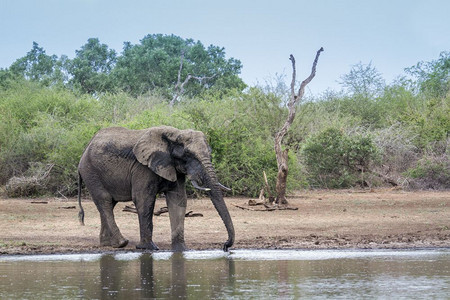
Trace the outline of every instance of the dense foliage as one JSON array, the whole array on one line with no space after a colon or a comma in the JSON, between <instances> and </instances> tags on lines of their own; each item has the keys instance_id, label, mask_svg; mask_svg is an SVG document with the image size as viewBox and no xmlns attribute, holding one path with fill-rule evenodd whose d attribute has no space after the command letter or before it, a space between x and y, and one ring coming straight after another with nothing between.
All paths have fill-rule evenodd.
<instances>
[{"instance_id":1,"label":"dense foliage","mask_svg":"<svg viewBox=\"0 0 450 300\"><path fill-rule=\"evenodd\" d=\"M35 42L31 51L11 65L10 69L0 70L0 185L7 185L9 194L24 195L48 193L72 195L76 192L76 168L83 149L98 129L109 126L123 126L134 129L163 125L201 130L206 134L212 147L213 161L221 181L232 188L234 194L257 196L263 184L263 170L267 173L270 184L274 185L277 171L273 137L285 120L287 114L283 85L278 82L276 87L253 87L245 89L242 81L238 76L241 66L238 60L225 58L224 49L214 46L206 48L200 43L174 36L148 35L137 45L125 44L124 51L120 56L96 39L91 39L76 52L75 58L49 56ZM448 72L450 68L450 53L444 51L437 60L419 63L415 66L407 69L404 77L389 85L385 84L380 75L372 65L357 64L342 79L343 91L330 91L300 104L297 108L297 116L284 142L290 148L288 185L291 190L304 187L323 188L366 187L395 184L411 188L450 188L450 135L450 84ZM214 76L209 82L192 81L181 102L172 107L168 105L177 81L181 50L185 56L182 75ZM17 187L23 182L32 184L15 189L10 188L15 182Z\"/></svg>"},{"instance_id":2,"label":"dense foliage","mask_svg":"<svg viewBox=\"0 0 450 300\"><path fill-rule=\"evenodd\" d=\"M356 183L363 185L365 184L365 172L369 171L371 165L376 159L377 149L371 137L359 135L349 135L336 128L330 128L310 137L305 143L302 149L302 156L304 159L306 168L309 172L309 182L314 186L335 188L352 186Z\"/></svg>"},{"instance_id":3,"label":"dense foliage","mask_svg":"<svg viewBox=\"0 0 450 300\"><path fill-rule=\"evenodd\" d=\"M34 42L31 50L23 57L18 59L6 70L0 71L0 78L22 78L48 86L63 86L75 92L85 93L96 95L107 92L117 92L124 91L131 95L136 96L152 91L156 91L165 96L170 96L174 91L174 87L178 80L178 74L180 70L180 62L183 61L179 80L184 81L188 74L201 79L193 80L186 86L186 96L194 96L209 91L237 89L241 90L245 88L245 83L238 77L242 67L240 60L232 58L226 59L224 48L212 45L206 48L201 42L172 35L153 34L145 36L138 44L134 45L129 42L124 43L123 52L119 55L105 44L100 43L98 38L90 38L80 49L75 51L75 57L71 59L64 55L59 58L55 55L47 55L44 49Z\"/></svg>"}]
</instances>

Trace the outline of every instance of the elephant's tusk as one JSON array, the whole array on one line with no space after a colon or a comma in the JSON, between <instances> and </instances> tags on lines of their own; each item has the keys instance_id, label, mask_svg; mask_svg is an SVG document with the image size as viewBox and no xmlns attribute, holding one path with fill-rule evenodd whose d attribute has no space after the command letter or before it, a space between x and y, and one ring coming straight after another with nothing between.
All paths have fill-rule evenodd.
<instances>
[{"instance_id":1,"label":"elephant's tusk","mask_svg":"<svg viewBox=\"0 0 450 300\"><path fill-rule=\"evenodd\" d=\"M220 183L218 183L221 189L225 191L229 191L227 192L233 191L231 189L225 186L219 182Z\"/></svg>"},{"instance_id":2,"label":"elephant's tusk","mask_svg":"<svg viewBox=\"0 0 450 300\"><path fill-rule=\"evenodd\" d=\"M191 181L191 182L194 187L194 188L204 191L209 191L212 189L208 188L200 187L196 181L192 180Z\"/></svg>"}]
</instances>

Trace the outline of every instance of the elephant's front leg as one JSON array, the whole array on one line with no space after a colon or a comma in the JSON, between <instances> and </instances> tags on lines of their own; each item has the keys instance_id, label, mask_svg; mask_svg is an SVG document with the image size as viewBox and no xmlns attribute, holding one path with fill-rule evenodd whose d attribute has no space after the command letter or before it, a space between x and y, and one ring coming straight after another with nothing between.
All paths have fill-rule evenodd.
<instances>
[{"instance_id":1,"label":"elephant's front leg","mask_svg":"<svg viewBox=\"0 0 450 300\"><path fill-rule=\"evenodd\" d=\"M185 245L184 236L184 225L187 202L187 199L184 180L179 180L177 185L175 189L165 193L169 213L171 228L172 250L175 251L183 251L187 249Z\"/></svg>"},{"instance_id":2,"label":"elephant's front leg","mask_svg":"<svg viewBox=\"0 0 450 300\"><path fill-rule=\"evenodd\" d=\"M146 195L136 195L133 200L137 209L139 221L140 231L140 243L136 247L137 249L158 250L158 248L152 240L153 226L152 218L156 199L156 195L149 196L148 194Z\"/></svg>"}]
</instances>

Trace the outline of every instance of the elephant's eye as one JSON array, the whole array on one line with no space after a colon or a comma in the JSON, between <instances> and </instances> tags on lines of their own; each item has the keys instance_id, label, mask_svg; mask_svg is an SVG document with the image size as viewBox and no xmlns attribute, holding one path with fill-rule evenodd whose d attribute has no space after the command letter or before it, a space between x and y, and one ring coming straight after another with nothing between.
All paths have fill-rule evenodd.
<instances>
[{"instance_id":1,"label":"elephant's eye","mask_svg":"<svg viewBox=\"0 0 450 300\"><path fill-rule=\"evenodd\" d=\"M175 146L172 152L172 154L173 156L178 158L182 158L184 154L184 147L180 146Z\"/></svg>"}]
</instances>

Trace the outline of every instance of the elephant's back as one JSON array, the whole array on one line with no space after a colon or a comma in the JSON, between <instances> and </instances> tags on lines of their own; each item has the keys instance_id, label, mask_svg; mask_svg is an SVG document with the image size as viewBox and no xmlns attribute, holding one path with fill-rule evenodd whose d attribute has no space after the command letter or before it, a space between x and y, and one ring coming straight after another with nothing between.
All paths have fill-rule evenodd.
<instances>
[{"instance_id":1,"label":"elephant's back","mask_svg":"<svg viewBox=\"0 0 450 300\"><path fill-rule=\"evenodd\" d=\"M133 148L136 143L145 132L147 130L132 130L121 127L111 127L109 128L105 128L98 131L89 144L87 148L92 148L98 150L107 148L113 146L118 149L122 149Z\"/></svg>"},{"instance_id":2,"label":"elephant's back","mask_svg":"<svg viewBox=\"0 0 450 300\"><path fill-rule=\"evenodd\" d=\"M132 130L121 127L112 127L99 130L92 139L86 148L80 160L80 166L88 161L92 164L119 159L135 160L133 148L136 143L147 130Z\"/></svg>"},{"instance_id":3,"label":"elephant's back","mask_svg":"<svg viewBox=\"0 0 450 300\"><path fill-rule=\"evenodd\" d=\"M147 131L146 129L140 130L133 130L122 127L108 127L110 128L105 128L98 131L95 135L93 139L96 143L101 143L114 141L115 142L131 143L134 145L141 136Z\"/></svg>"}]
</instances>

